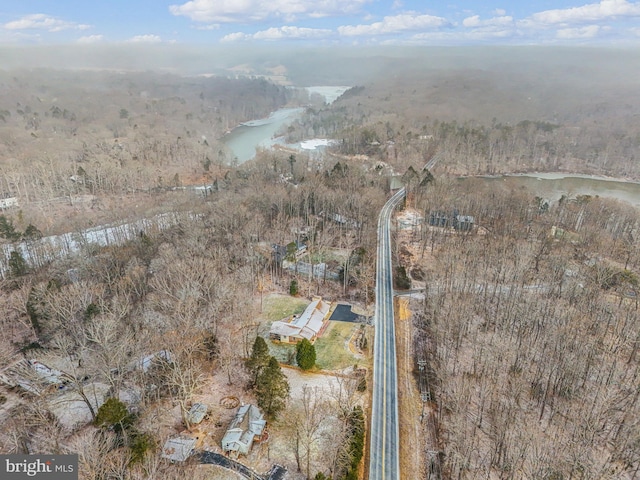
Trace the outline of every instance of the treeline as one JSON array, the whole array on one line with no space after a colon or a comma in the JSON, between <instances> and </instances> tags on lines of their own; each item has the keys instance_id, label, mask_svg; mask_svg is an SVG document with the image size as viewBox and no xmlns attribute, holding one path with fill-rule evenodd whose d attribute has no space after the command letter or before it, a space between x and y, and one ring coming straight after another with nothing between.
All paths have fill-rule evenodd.
<instances>
[{"instance_id":1,"label":"treeline","mask_svg":"<svg viewBox=\"0 0 640 480\"><path fill-rule=\"evenodd\" d=\"M435 375L431 382L437 405L444 473L450 478L592 478L633 479L640 471L638 448L640 429L635 419L640 415L640 396L636 381L640 372L640 318L637 301L640 269L640 257L635 236L640 219L636 209L603 199L584 197L571 201L565 199L550 206L526 192L511 192L475 184L441 182L416 201L424 214L458 204L466 214L474 215L478 231L455 234L436 227L425 228L416 243L425 260L413 259L426 270L428 291L415 325L428 335L433 346L424 352Z\"/></svg>"}]
</instances>

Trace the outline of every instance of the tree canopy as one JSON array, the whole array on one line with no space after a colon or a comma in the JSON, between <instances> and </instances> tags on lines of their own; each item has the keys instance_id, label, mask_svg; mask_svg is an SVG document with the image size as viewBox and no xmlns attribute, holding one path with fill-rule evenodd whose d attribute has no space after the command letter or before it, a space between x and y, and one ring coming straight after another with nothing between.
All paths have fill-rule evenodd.
<instances>
[{"instance_id":1,"label":"tree canopy","mask_svg":"<svg viewBox=\"0 0 640 480\"><path fill-rule=\"evenodd\" d=\"M281 368L276 358L270 357L269 363L259 375L256 384L256 393L258 405L265 413L269 417L273 418L277 417L278 413L284 408L286 399L288 398L290 389L288 381Z\"/></svg>"},{"instance_id":2,"label":"tree canopy","mask_svg":"<svg viewBox=\"0 0 640 480\"><path fill-rule=\"evenodd\" d=\"M253 385L255 385L259 376L262 371L268 364L271 357L270 356L268 347L263 337L257 336L254 342L250 356L246 362L246 366L251 376Z\"/></svg>"},{"instance_id":3,"label":"tree canopy","mask_svg":"<svg viewBox=\"0 0 640 480\"><path fill-rule=\"evenodd\" d=\"M315 366L316 358L316 354L315 347L307 339L303 339L302 341L296 344L296 361L299 367L303 370L309 370Z\"/></svg>"},{"instance_id":4,"label":"tree canopy","mask_svg":"<svg viewBox=\"0 0 640 480\"><path fill-rule=\"evenodd\" d=\"M99 409L95 420L95 424L104 428L112 429L118 432L125 430L132 424L132 417L128 411L125 404L117 398L109 398Z\"/></svg>"}]
</instances>

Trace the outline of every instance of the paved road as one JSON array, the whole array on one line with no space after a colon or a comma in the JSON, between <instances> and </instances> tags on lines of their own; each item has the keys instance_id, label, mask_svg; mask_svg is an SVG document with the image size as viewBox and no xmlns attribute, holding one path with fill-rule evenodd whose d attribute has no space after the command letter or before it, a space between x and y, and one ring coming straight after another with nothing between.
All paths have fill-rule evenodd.
<instances>
[{"instance_id":1,"label":"paved road","mask_svg":"<svg viewBox=\"0 0 640 480\"><path fill-rule=\"evenodd\" d=\"M375 330L374 349L374 367L369 476L369 480L399 480L399 439L396 354L395 347L395 331L393 305L392 267L390 221L395 207L405 198L405 190L401 189L383 207L379 218L376 284Z\"/></svg>"},{"instance_id":2,"label":"paved road","mask_svg":"<svg viewBox=\"0 0 640 480\"><path fill-rule=\"evenodd\" d=\"M395 332L393 302L393 281L390 226L390 221L394 210L407 195L404 187L391 197L384 206L379 216L376 282L376 301L374 321L375 326L373 380L373 396L372 405L369 480L400 480L399 457L399 434L396 355L395 346ZM439 155L435 155L423 168L430 169L439 161Z\"/></svg>"},{"instance_id":3,"label":"paved road","mask_svg":"<svg viewBox=\"0 0 640 480\"><path fill-rule=\"evenodd\" d=\"M200 463L207 464L212 464L220 466L237 473L245 478L249 480L284 480L287 470L283 467L279 465L274 465L268 473L261 475L248 467L221 454L209 451L202 451L198 453L200 459Z\"/></svg>"}]
</instances>

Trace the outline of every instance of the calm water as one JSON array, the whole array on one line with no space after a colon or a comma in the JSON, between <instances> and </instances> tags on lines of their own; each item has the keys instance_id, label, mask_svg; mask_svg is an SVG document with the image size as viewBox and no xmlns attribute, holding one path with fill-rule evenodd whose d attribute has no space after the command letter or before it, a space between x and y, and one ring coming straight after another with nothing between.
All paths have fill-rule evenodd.
<instances>
[{"instance_id":1,"label":"calm water","mask_svg":"<svg viewBox=\"0 0 640 480\"><path fill-rule=\"evenodd\" d=\"M501 177L484 177L487 182L501 182L514 189L524 187L531 191L537 196L556 202L563 194L572 199L579 195L589 195L615 199L627 202L640 208L640 183L627 182L604 178L575 174L543 173L522 175L512 175Z\"/></svg>"},{"instance_id":2,"label":"calm water","mask_svg":"<svg viewBox=\"0 0 640 480\"><path fill-rule=\"evenodd\" d=\"M255 120L245 123L233 129L223 140L225 144L231 151L238 163L246 162L256 156L256 148L269 148L281 142L280 138L273 137L283 126L291 123L302 114L305 108L283 108L272 113L268 118ZM332 103L350 87L343 86L315 86L317 87L306 87L309 92L324 96L326 103Z\"/></svg>"},{"instance_id":3,"label":"calm water","mask_svg":"<svg viewBox=\"0 0 640 480\"><path fill-rule=\"evenodd\" d=\"M238 163L243 163L253 158L256 154L256 148L269 148L276 144L279 140L273 136L283 126L290 123L302 113L303 108L287 108L281 109L273 113L266 119L257 120L245 123L235 128L228 134L224 138L224 143L231 151Z\"/></svg>"}]
</instances>

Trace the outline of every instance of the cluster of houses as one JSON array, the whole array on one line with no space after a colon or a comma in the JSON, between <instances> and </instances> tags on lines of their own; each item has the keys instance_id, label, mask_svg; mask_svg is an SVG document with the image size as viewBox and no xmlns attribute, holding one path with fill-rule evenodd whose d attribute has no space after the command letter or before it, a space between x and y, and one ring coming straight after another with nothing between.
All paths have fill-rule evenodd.
<instances>
[{"instance_id":1,"label":"cluster of houses","mask_svg":"<svg viewBox=\"0 0 640 480\"><path fill-rule=\"evenodd\" d=\"M77 380L65 372L65 368L56 368L37 360L22 359L0 371L0 382L10 387L19 387L35 395L40 396L47 392L53 393L48 403L52 414L57 418L61 425L71 429L90 423L92 418L88 406L78 395L74 384ZM266 421L260 409L254 405L242 405L238 409L221 442L222 449L228 456L248 455L254 442L262 439L266 425ZM208 417L208 407L202 403L194 403L186 416L190 427L188 431L167 440L161 452L162 457L175 462L185 461L195 450L203 445L206 433L196 428ZM143 357L133 363L132 368L147 372L156 361L172 362L173 357L170 351L163 350ZM91 392L92 406L95 412L108 396L108 386L94 382L85 384L84 389ZM121 400L129 406L136 401L128 402L124 396Z\"/></svg>"},{"instance_id":2,"label":"cluster of houses","mask_svg":"<svg viewBox=\"0 0 640 480\"><path fill-rule=\"evenodd\" d=\"M266 421L262 412L257 406L250 404L240 406L221 440L221 446L224 453L232 458L236 458L240 455L248 455L254 443L262 440L266 427ZM173 462L184 462L193 454L195 450L202 447L207 434L198 428L192 428L177 436L169 438L162 448L161 457ZM190 410L188 416L192 425L197 425L205 419L207 414L207 406L201 403L195 403Z\"/></svg>"},{"instance_id":3,"label":"cluster of houses","mask_svg":"<svg viewBox=\"0 0 640 480\"><path fill-rule=\"evenodd\" d=\"M463 215L459 214L458 210L454 209L451 213L440 211L434 211L430 213L429 220L429 225L439 227L453 228L458 231L471 231L474 226L475 220L473 216Z\"/></svg>"},{"instance_id":4,"label":"cluster of houses","mask_svg":"<svg viewBox=\"0 0 640 480\"><path fill-rule=\"evenodd\" d=\"M75 383L79 380L64 372L72 367L63 363L54 367L37 360L28 360L24 359L0 371L0 382L13 387L19 387L36 395L41 395L46 392L57 391L52 397L55 403L61 405L63 411L59 412L52 408L52 413L57 416L62 424L68 423L71 429L91 422L88 406L77 395ZM270 332L270 340L288 344L296 344L305 338L313 343L321 336L331 320L356 321L364 320L353 313L350 305L330 303L316 295L303 312L273 323ZM225 432L220 445L225 454L233 458L249 454L254 443L264 440L266 433L266 421L263 414L256 405L243 405L239 407ZM186 416L187 430L168 439L162 449L160 456L172 462L184 462L197 450L203 447L207 432L199 426L208 416L208 406L202 403L194 403ZM168 349L144 356L132 362L130 369L147 372L158 362L173 362L173 355ZM109 395L108 387L99 390L98 383L87 383L86 388L90 386L95 403L91 406L96 411ZM129 407L135 403L135 399L130 402L125 402Z\"/></svg>"},{"instance_id":5,"label":"cluster of houses","mask_svg":"<svg viewBox=\"0 0 640 480\"><path fill-rule=\"evenodd\" d=\"M314 343L326 329L331 320L348 321L364 321L365 319L353 313L350 305L326 302L319 296L315 296L303 312L272 323L269 336L272 341L289 344L296 344L304 339ZM240 405L228 427L221 441L221 446L224 453L230 457L235 458L241 455L248 455L254 443L261 441L264 437L266 425L266 421L263 414L256 405ZM167 440L162 451L162 457L174 462L181 462L186 460L194 451L202 446L205 436L197 427ZM188 415L188 423L196 427L207 416L207 409L205 405L196 402L191 408Z\"/></svg>"}]
</instances>

